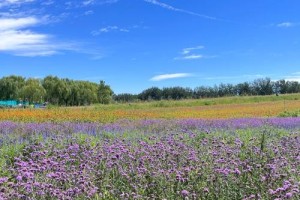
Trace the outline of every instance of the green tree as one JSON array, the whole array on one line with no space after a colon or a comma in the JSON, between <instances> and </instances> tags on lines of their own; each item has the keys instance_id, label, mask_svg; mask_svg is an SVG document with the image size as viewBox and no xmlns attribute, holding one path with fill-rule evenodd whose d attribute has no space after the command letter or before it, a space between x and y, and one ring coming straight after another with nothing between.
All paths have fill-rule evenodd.
<instances>
[{"instance_id":1,"label":"green tree","mask_svg":"<svg viewBox=\"0 0 300 200\"><path fill-rule=\"evenodd\" d=\"M270 78L266 78L262 79L262 78L260 79L256 79L252 84L253 89L255 93L255 95L269 95L273 94L273 82L271 82Z\"/></svg>"},{"instance_id":2,"label":"green tree","mask_svg":"<svg viewBox=\"0 0 300 200\"><path fill-rule=\"evenodd\" d=\"M134 94L124 93L116 95L113 96L114 101L121 102L134 102L138 100L138 95Z\"/></svg>"},{"instance_id":3,"label":"green tree","mask_svg":"<svg viewBox=\"0 0 300 200\"><path fill-rule=\"evenodd\" d=\"M20 94L21 92L22 99L27 100L32 103L35 102L42 102L46 94L46 91L41 84L40 80L31 78L27 80L26 81L26 82L23 88L22 87Z\"/></svg>"},{"instance_id":4,"label":"green tree","mask_svg":"<svg viewBox=\"0 0 300 200\"><path fill-rule=\"evenodd\" d=\"M15 99L15 100L20 98L20 92L25 83L25 78L20 76L16 76L12 75L14 76L2 77L4 78L0 79L0 99L3 100L10 100Z\"/></svg>"},{"instance_id":5,"label":"green tree","mask_svg":"<svg viewBox=\"0 0 300 200\"><path fill-rule=\"evenodd\" d=\"M163 88L161 95L163 99L171 99L175 100L184 99L192 98L193 94L193 90L189 88L177 87L170 87L166 88Z\"/></svg>"},{"instance_id":6,"label":"green tree","mask_svg":"<svg viewBox=\"0 0 300 200\"><path fill-rule=\"evenodd\" d=\"M77 81L76 84L77 84L78 92L78 101L79 105L89 105L97 102L97 98L98 86L97 84L85 81ZM74 90L73 92L75 92Z\"/></svg>"},{"instance_id":7,"label":"green tree","mask_svg":"<svg viewBox=\"0 0 300 200\"><path fill-rule=\"evenodd\" d=\"M247 82L243 82L245 83L240 83L235 86L236 93L239 95L243 96L247 95L251 95L251 87L249 83Z\"/></svg>"},{"instance_id":8,"label":"green tree","mask_svg":"<svg viewBox=\"0 0 300 200\"><path fill-rule=\"evenodd\" d=\"M61 79L57 84L55 89L56 89L57 94L59 101L59 105L63 105L67 106L68 104L68 100L71 93L70 83L69 85L68 81L70 80L66 79Z\"/></svg>"},{"instance_id":9,"label":"green tree","mask_svg":"<svg viewBox=\"0 0 300 200\"><path fill-rule=\"evenodd\" d=\"M58 77L48 76L43 79L42 84L46 91L46 98L50 103L58 105L63 105L67 106L69 103L71 92L70 84L71 80L67 79L59 79Z\"/></svg>"},{"instance_id":10,"label":"green tree","mask_svg":"<svg viewBox=\"0 0 300 200\"><path fill-rule=\"evenodd\" d=\"M161 100L162 98L162 90L160 88L156 87L152 87L150 88L145 90L141 93L139 95L139 99L144 100Z\"/></svg>"},{"instance_id":11,"label":"green tree","mask_svg":"<svg viewBox=\"0 0 300 200\"><path fill-rule=\"evenodd\" d=\"M58 85L60 81L61 80L57 77L52 76L48 76L44 78L42 82L42 85L46 91L46 100L51 103L53 104L57 104L58 105L60 101L60 97L58 91Z\"/></svg>"},{"instance_id":12,"label":"green tree","mask_svg":"<svg viewBox=\"0 0 300 200\"><path fill-rule=\"evenodd\" d=\"M105 84L105 83L106 82L101 80L99 85L98 88L98 97L99 103L104 104L109 104L111 102L112 98L113 92L110 87L110 86Z\"/></svg>"}]
</instances>

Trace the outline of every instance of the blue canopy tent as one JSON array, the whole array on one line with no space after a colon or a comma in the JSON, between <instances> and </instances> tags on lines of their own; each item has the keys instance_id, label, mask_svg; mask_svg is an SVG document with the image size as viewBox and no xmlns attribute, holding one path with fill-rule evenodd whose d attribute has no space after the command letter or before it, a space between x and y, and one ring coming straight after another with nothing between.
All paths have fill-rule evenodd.
<instances>
[{"instance_id":1,"label":"blue canopy tent","mask_svg":"<svg viewBox=\"0 0 300 200\"><path fill-rule=\"evenodd\" d=\"M14 100L9 100L7 101L0 101L0 106L5 107L15 107L19 104L16 103L18 102Z\"/></svg>"},{"instance_id":2,"label":"blue canopy tent","mask_svg":"<svg viewBox=\"0 0 300 200\"><path fill-rule=\"evenodd\" d=\"M29 104L29 102L25 101L8 100L2 101L4 100L0 100L0 107L12 108L17 107L21 104L21 106L28 106Z\"/></svg>"}]
</instances>

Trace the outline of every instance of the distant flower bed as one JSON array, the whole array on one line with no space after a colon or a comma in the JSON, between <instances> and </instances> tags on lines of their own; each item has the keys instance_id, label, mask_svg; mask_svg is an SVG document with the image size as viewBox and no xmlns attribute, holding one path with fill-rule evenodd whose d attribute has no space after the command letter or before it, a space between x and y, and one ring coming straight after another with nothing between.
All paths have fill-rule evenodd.
<instances>
[{"instance_id":1,"label":"distant flower bed","mask_svg":"<svg viewBox=\"0 0 300 200\"><path fill-rule=\"evenodd\" d=\"M129 106L123 105L112 107L93 107L79 108L81 107L61 108L35 109L5 109L0 110L0 121L7 120L26 122L64 122L68 121L77 122L95 122L106 123L113 122L124 119L131 120L156 119L217 119L240 118L267 117L276 117L283 113L286 109L292 114L295 110L299 110L300 105L300 101L287 101L284 103L280 101L276 101L274 102L267 102L243 104L217 105L207 106L160 107L146 107L146 105L137 108ZM296 115L288 115L292 117Z\"/></svg>"}]
</instances>

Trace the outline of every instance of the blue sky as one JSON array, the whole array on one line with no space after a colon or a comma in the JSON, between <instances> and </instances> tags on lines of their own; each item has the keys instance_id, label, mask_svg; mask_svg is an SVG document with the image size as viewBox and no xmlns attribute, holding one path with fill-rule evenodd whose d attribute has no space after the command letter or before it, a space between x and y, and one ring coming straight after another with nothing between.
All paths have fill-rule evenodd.
<instances>
[{"instance_id":1,"label":"blue sky","mask_svg":"<svg viewBox=\"0 0 300 200\"><path fill-rule=\"evenodd\" d=\"M277 1L273 0L250 0L246 1L236 0L120 0L0 0L0 77L14 74L30 77L42 78L49 75L96 82L103 79L110 85L116 93L130 92L137 93L151 86L165 87L174 86L194 87L204 85L212 85L222 83L236 83L246 81L251 81L257 78L269 77L274 80L283 79L300 81L300 0Z\"/></svg>"}]
</instances>

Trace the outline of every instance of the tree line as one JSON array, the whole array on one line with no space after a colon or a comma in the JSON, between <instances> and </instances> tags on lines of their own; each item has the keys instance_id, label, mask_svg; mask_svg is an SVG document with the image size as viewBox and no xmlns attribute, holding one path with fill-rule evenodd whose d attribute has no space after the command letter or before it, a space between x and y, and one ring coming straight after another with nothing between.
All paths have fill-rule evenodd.
<instances>
[{"instance_id":1,"label":"tree line","mask_svg":"<svg viewBox=\"0 0 300 200\"><path fill-rule=\"evenodd\" d=\"M97 83L86 81L73 80L66 78L59 78L55 76L48 76L42 79L30 78L27 79L21 76L16 76L12 75L0 79L0 100L25 100L34 103L48 102L55 105L72 106L90 105L95 103L108 104L114 101L117 102L130 102L156 100L172 100L189 99L210 98L230 96L241 96L264 95L295 93L300 93L300 84L296 81L289 81L283 80L273 81L269 78L263 78L257 79L251 82L246 82L235 84L221 84L213 86L200 86L193 89L182 87L168 87L164 88L152 87L145 90L138 94L125 93L115 95L110 86L103 81Z\"/></svg>"},{"instance_id":2,"label":"tree line","mask_svg":"<svg viewBox=\"0 0 300 200\"><path fill-rule=\"evenodd\" d=\"M89 105L95 103L99 103L106 104L111 103L112 99L113 92L109 85L102 81L98 84L93 82L72 80L71 79L63 78L62 79L55 76L48 76L43 79L29 78L27 79L21 76L16 76L12 75L0 79L0 100L17 100L28 101L32 103L37 103L48 102L55 105L74 106Z\"/></svg>"},{"instance_id":3,"label":"tree line","mask_svg":"<svg viewBox=\"0 0 300 200\"><path fill-rule=\"evenodd\" d=\"M211 98L231 96L243 96L266 95L275 95L293 93L300 93L300 86L299 82L295 81L289 81L283 80L273 81L269 78L261 78L255 80L251 82L246 82L235 84L226 84L222 83L218 85L212 86L200 86L193 89L189 88L179 87L168 87L161 89L157 87L152 87L147 89L143 91L139 94L135 95L127 93L115 95L113 97L115 101L122 102L146 101L151 100L171 100L190 99Z\"/></svg>"}]
</instances>

